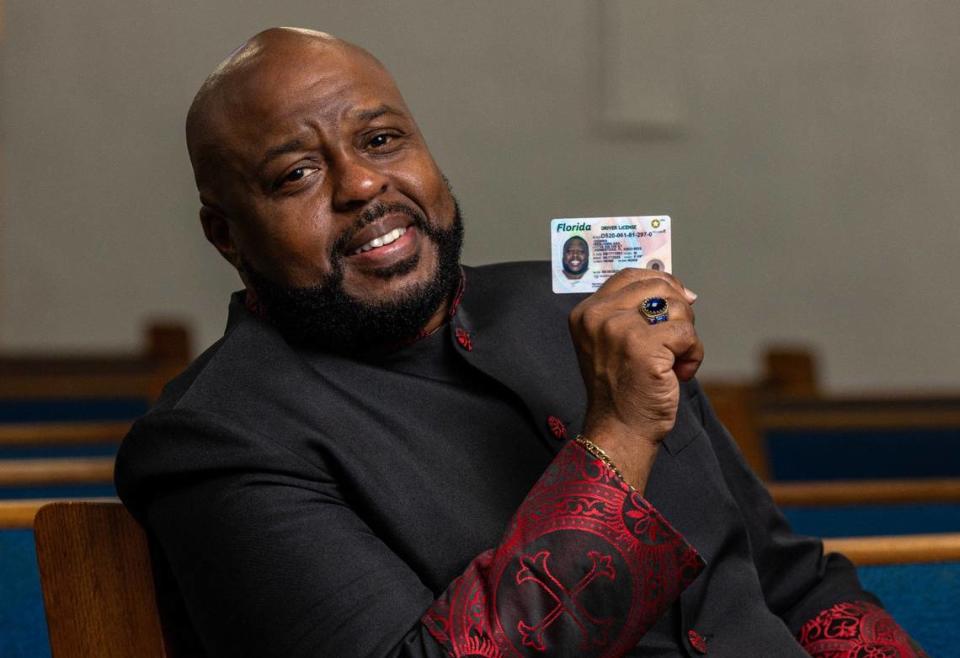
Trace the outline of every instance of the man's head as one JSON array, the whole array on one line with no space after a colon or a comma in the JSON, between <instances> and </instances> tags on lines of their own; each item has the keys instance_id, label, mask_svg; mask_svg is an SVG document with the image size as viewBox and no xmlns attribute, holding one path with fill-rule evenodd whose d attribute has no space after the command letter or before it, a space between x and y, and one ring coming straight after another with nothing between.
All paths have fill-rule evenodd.
<instances>
[{"instance_id":1,"label":"man's head","mask_svg":"<svg viewBox=\"0 0 960 658\"><path fill-rule=\"evenodd\" d=\"M585 240L577 235L568 239L563 246L562 261L563 271L564 275L571 279L580 279L589 267L589 252L587 244Z\"/></svg>"},{"instance_id":2,"label":"man's head","mask_svg":"<svg viewBox=\"0 0 960 658\"><path fill-rule=\"evenodd\" d=\"M458 281L462 229L457 204L392 78L374 57L358 47L320 32L276 27L254 36L217 68L197 93L187 118L187 142L202 203L201 219L206 237L237 270L249 289L253 290L275 324L290 338L340 350L405 339L440 319L452 289Z\"/></svg>"}]
</instances>

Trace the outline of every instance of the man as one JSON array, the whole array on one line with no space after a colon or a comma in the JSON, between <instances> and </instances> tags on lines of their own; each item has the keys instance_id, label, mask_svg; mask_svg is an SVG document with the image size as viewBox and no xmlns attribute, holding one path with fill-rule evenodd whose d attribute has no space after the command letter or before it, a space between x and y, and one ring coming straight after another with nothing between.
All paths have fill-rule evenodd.
<instances>
[{"instance_id":1,"label":"man","mask_svg":"<svg viewBox=\"0 0 960 658\"><path fill-rule=\"evenodd\" d=\"M563 274L568 280L581 279L589 266L589 250L586 241L581 237L577 236L573 236L566 241L563 246L562 261Z\"/></svg>"},{"instance_id":2,"label":"man","mask_svg":"<svg viewBox=\"0 0 960 658\"><path fill-rule=\"evenodd\" d=\"M558 293L587 293L592 291L590 277L584 278L589 269L589 249L585 240L579 236L573 236L564 242L561 252L561 277L554 277L552 289Z\"/></svg>"},{"instance_id":3,"label":"man","mask_svg":"<svg viewBox=\"0 0 960 658\"><path fill-rule=\"evenodd\" d=\"M117 458L119 494L154 538L207 652L225 656L677 656L705 652L721 656L800 656L875 649L902 656L922 655L858 583L851 565L841 556L823 556L819 541L793 536L692 380L704 353L693 327L693 293L665 272L624 270L586 300L550 294L547 265L519 264L460 269L458 262L462 229L457 205L392 79L371 54L320 32L273 28L252 38L214 72L199 91L187 119L187 140L202 204L201 223L208 239L239 272L246 289L233 297L226 335L166 388L156 407L133 427ZM656 323L639 311L656 307Z\"/></svg>"}]
</instances>

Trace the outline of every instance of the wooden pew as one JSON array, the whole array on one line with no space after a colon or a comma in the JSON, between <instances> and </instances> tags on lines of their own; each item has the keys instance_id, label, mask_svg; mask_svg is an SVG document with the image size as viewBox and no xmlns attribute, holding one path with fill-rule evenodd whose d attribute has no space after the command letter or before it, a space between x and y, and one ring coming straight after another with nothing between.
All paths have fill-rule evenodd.
<instances>
[{"instance_id":1,"label":"wooden pew","mask_svg":"<svg viewBox=\"0 0 960 658\"><path fill-rule=\"evenodd\" d=\"M112 474L115 455L121 441L130 427L130 422L42 423L0 425L0 499L53 496L70 498L113 494Z\"/></svg>"},{"instance_id":2,"label":"wooden pew","mask_svg":"<svg viewBox=\"0 0 960 658\"><path fill-rule=\"evenodd\" d=\"M88 398L101 397L143 397L155 399L166 382L187 366L191 358L190 337L186 328L180 324L154 323L146 329L143 348L136 354L110 354L83 356L0 355L0 399Z\"/></svg>"},{"instance_id":3,"label":"wooden pew","mask_svg":"<svg viewBox=\"0 0 960 658\"><path fill-rule=\"evenodd\" d=\"M54 501L50 499L26 499L22 500L0 500L0 529L30 529L33 525L33 520L38 510L44 505Z\"/></svg>"},{"instance_id":4,"label":"wooden pew","mask_svg":"<svg viewBox=\"0 0 960 658\"><path fill-rule=\"evenodd\" d=\"M0 588L3 592L3 598L0 602L0 656L50 656L50 650L37 562L33 528L35 513L53 500L19 500L14 501L0 501Z\"/></svg>"},{"instance_id":5,"label":"wooden pew","mask_svg":"<svg viewBox=\"0 0 960 658\"><path fill-rule=\"evenodd\" d=\"M93 457L87 458L0 460L0 486L30 486L72 484L96 484L112 482L114 457Z\"/></svg>"},{"instance_id":6,"label":"wooden pew","mask_svg":"<svg viewBox=\"0 0 960 658\"><path fill-rule=\"evenodd\" d=\"M798 482L768 482L770 492L795 531L801 534L825 537L887 534L896 535L960 532L960 478L940 479Z\"/></svg>"},{"instance_id":7,"label":"wooden pew","mask_svg":"<svg viewBox=\"0 0 960 658\"><path fill-rule=\"evenodd\" d=\"M186 619L179 596L162 573L155 570L146 534L120 503L61 502L45 506L36 514L34 525L38 560L53 658L79 658L94 655L104 658L136 656L140 658L182 658L204 655Z\"/></svg>"},{"instance_id":8,"label":"wooden pew","mask_svg":"<svg viewBox=\"0 0 960 658\"><path fill-rule=\"evenodd\" d=\"M863 480L851 481L803 482L773 482L766 484L778 506L823 506L873 504L891 504L945 502L960 502L960 478L934 479Z\"/></svg>"},{"instance_id":9,"label":"wooden pew","mask_svg":"<svg viewBox=\"0 0 960 658\"><path fill-rule=\"evenodd\" d=\"M914 563L945 562L960 562L960 532L939 534L895 536L881 536L825 539L824 544L824 551L844 554L855 564L860 566Z\"/></svg>"},{"instance_id":10,"label":"wooden pew","mask_svg":"<svg viewBox=\"0 0 960 658\"><path fill-rule=\"evenodd\" d=\"M767 459L766 473L773 480L910 478L921 477L960 477L960 397L940 396L837 396L828 398L767 398L755 403L755 428L762 440Z\"/></svg>"},{"instance_id":11,"label":"wooden pew","mask_svg":"<svg viewBox=\"0 0 960 658\"><path fill-rule=\"evenodd\" d=\"M132 423L128 421L89 421L91 422L17 423L0 423L0 449L13 447L104 444L119 444L129 430Z\"/></svg>"},{"instance_id":12,"label":"wooden pew","mask_svg":"<svg viewBox=\"0 0 960 658\"><path fill-rule=\"evenodd\" d=\"M114 496L113 474L114 456L107 457L85 457L25 459L0 459L0 499L41 498L87 498L93 496Z\"/></svg>"},{"instance_id":13,"label":"wooden pew","mask_svg":"<svg viewBox=\"0 0 960 658\"><path fill-rule=\"evenodd\" d=\"M722 422L728 427L752 468L765 480L807 479L802 470L792 468L808 459L815 467L808 479L830 479L882 477L960 477L960 459L950 459L950 455L960 455L960 395L877 394L830 396L824 394L819 386L817 361L813 352L793 345L767 348L763 358L763 372L757 381L703 381L702 385ZM849 454L838 453L836 465L852 464L861 456L866 458L860 473L834 468L832 472L824 440L841 450L852 449ZM902 462L893 453L893 444L905 437ZM918 463L920 453L912 454L911 447L928 451L929 458L925 466ZM888 463L882 467L877 460L885 455ZM943 453L945 459L935 457L938 451Z\"/></svg>"}]
</instances>

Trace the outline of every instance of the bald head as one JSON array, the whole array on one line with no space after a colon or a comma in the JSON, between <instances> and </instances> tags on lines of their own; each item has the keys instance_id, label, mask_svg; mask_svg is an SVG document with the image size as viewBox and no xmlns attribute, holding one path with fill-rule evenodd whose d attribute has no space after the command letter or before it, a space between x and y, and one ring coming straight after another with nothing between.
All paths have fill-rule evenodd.
<instances>
[{"instance_id":1,"label":"bald head","mask_svg":"<svg viewBox=\"0 0 960 658\"><path fill-rule=\"evenodd\" d=\"M289 77L305 67L321 65L347 73L352 69L363 67L376 69L393 84L392 80L380 62L366 50L324 32L299 28L279 27L265 30L252 37L229 55L206 79L195 96L188 112L186 122L187 145L198 189L205 202L212 201L218 172L222 172L225 159L229 156L225 130L237 114L254 110L259 117L282 101L289 88ZM335 76L331 76L327 82L336 84Z\"/></svg>"}]
</instances>

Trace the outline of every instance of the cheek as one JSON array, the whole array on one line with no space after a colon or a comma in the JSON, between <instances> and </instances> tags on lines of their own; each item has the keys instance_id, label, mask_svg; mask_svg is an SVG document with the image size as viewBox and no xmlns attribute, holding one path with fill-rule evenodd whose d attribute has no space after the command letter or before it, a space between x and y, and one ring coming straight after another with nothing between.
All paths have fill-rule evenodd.
<instances>
[{"instance_id":1,"label":"cheek","mask_svg":"<svg viewBox=\"0 0 960 658\"><path fill-rule=\"evenodd\" d=\"M451 222L454 211L453 198L445 181L439 169L430 157L426 156L411 160L399 176L401 192L412 198L426 212L428 217L435 221L439 221L445 224Z\"/></svg>"},{"instance_id":2,"label":"cheek","mask_svg":"<svg viewBox=\"0 0 960 658\"><path fill-rule=\"evenodd\" d=\"M245 234L241 248L242 255L255 267L276 280L291 285L304 286L313 285L332 268L329 256L333 238L322 228L329 223L308 214L292 213L261 214Z\"/></svg>"}]
</instances>

